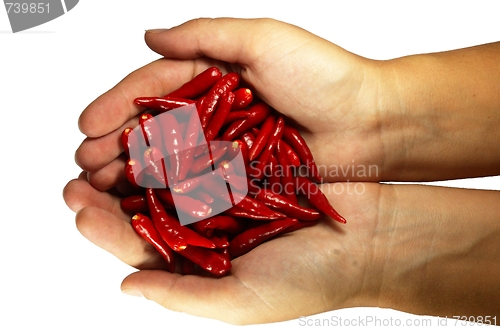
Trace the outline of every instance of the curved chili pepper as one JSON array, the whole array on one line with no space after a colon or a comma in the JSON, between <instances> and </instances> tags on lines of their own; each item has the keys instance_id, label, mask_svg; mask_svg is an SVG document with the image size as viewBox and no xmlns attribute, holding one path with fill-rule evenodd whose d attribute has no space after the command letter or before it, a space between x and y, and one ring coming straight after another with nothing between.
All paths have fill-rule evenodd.
<instances>
[{"instance_id":1,"label":"curved chili pepper","mask_svg":"<svg viewBox=\"0 0 500 330\"><path fill-rule=\"evenodd\" d=\"M187 195L175 195L173 197L175 204L176 210L184 213L189 215L194 218L199 219L204 219L208 217L212 212L212 208L203 202L195 199Z\"/></svg>"},{"instance_id":2,"label":"curved chili pepper","mask_svg":"<svg viewBox=\"0 0 500 330\"><path fill-rule=\"evenodd\" d=\"M280 178L283 174L278 165L278 161L274 155L271 155L269 159L269 163L271 172L268 178L268 183L270 190L274 192L277 190L281 193L282 186L281 184L281 180Z\"/></svg>"},{"instance_id":3,"label":"curved chili pepper","mask_svg":"<svg viewBox=\"0 0 500 330\"><path fill-rule=\"evenodd\" d=\"M241 137L243 141L247 144L249 150L252 148L253 144L255 141L255 136L250 132L245 132Z\"/></svg>"},{"instance_id":4,"label":"curved chili pepper","mask_svg":"<svg viewBox=\"0 0 500 330\"><path fill-rule=\"evenodd\" d=\"M248 111L250 115L245 119L238 120L232 123L223 134L222 139L227 141L231 141L237 138L241 135L255 126L258 125L267 118L270 112L270 108L266 103L260 102L252 106Z\"/></svg>"},{"instance_id":5,"label":"curved chili pepper","mask_svg":"<svg viewBox=\"0 0 500 330\"><path fill-rule=\"evenodd\" d=\"M219 165L219 170L218 172L223 179L233 188L239 191L247 191L247 178L243 176L237 175L233 166L231 162L224 160Z\"/></svg>"},{"instance_id":6,"label":"curved chili pepper","mask_svg":"<svg viewBox=\"0 0 500 330\"><path fill-rule=\"evenodd\" d=\"M277 220L249 229L241 233L230 241L229 250L230 255L234 258L238 257L248 252L262 243L278 235L288 228L296 224L299 220L291 218L285 218L287 219Z\"/></svg>"},{"instance_id":7,"label":"curved chili pepper","mask_svg":"<svg viewBox=\"0 0 500 330\"><path fill-rule=\"evenodd\" d=\"M166 168L164 162L164 157L162 152L158 148L154 147L150 147L145 151L143 159L145 166L145 171L152 176L157 180L161 187L167 187L166 176ZM157 187L159 186L155 185Z\"/></svg>"},{"instance_id":8,"label":"curved chili pepper","mask_svg":"<svg viewBox=\"0 0 500 330\"><path fill-rule=\"evenodd\" d=\"M232 106L232 111L245 108L246 107L253 101L253 94L251 90L247 88L241 88L234 91L235 99L235 100Z\"/></svg>"},{"instance_id":9,"label":"curved chili pepper","mask_svg":"<svg viewBox=\"0 0 500 330\"><path fill-rule=\"evenodd\" d=\"M188 246L187 248L177 252L184 257L190 260L212 274L219 277L225 275L230 271L231 267L231 263L228 257L209 249L205 249L194 246Z\"/></svg>"},{"instance_id":10,"label":"curved chili pepper","mask_svg":"<svg viewBox=\"0 0 500 330\"><path fill-rule=\"evenodd\" d=\"M181 151L183 148L183 138L180 133L179 124L176 117L169 113L165 113L158 117L162 128L161 132L162 132L163 141L165 148L169 154L170 166L170 173L168 177L172 179L174 184L178 182L180 174L181 162Z\"/></svg>"},{"instance_id":11,"label":"curved chili pepper","mask_svg":"<svg viewBox=\"0 0 500 330\"><path fill-rule=\"evenodd\" d=\"M289 163L290 165L296 167L300 167L301 163L300 159L298 155L295 151L289 144L282 140L281 142L285 149L288 157Z\"/></svg>"},{"instance_id":12,"label":"curved chili pepper","mask_svg":"<svg viewBox=\"0 0 500 330\"><path fill-rule=\"evenodd\" d=\"M144 138L148 146L152 146L156 147L160 150L162 150L163 146L160 126L156 118L151 115L152 114L146 113L148 114L142 114L139 118L139 124L141 127L143 132Z\"/></svg>"},{"instance_id":13,"label":"curved chili pepper","mask_svg":"<svg viewBox=\"0 0 500 330\"><path fill-rule=\"evenodd\" d=\"M153 222L156 228L164 240L173 250L178 252L184 249L189 245L198 246L208 248L215 248L215 245L209 240L193 231L187 227L180 224L177 218L166 211L156 196L155 191L151 187L146 190L146 197Z\"/></svg>"},{"instance_id":14,"label":"curved chili pepper","mask_svg":"<svg viewBox=\"0 0 500 330\"><path fill-rule=\"evenodd\" d=\"M278 142L281 138L283 134L283 131L285 127L285 123L283 117L280 116L276 122L274 126L272 134L268 142L267 146L260 155L257 160L256 166L252 168L251 176L258 179L262 179L264 175L264 170L269 160L270 155L272 154Z\"/></svg>"},{"instance_id":15,"label":"curved chili pepper","mask_svg":"<svg viewBox=\"0 0 500 330\"><path fill-rule=\"evenodd\" d=\"M227 215L240 218L245 218L255 220L262 220L266 221L273 220L279 220L285 218L286 216L280 213L274 213L277 215L267 216L269 215L263 215L251 212L244 209L238 206L232 206L234 207L228 209L223 212L224 215Z\"/></svg>"},{"instance_id":16,"label":"curved chili pepper","mask_svg":"<svg viewBox=\"0 0 500 330\"><path fill-rule=\"evenodd\" d=\"M125 175L128 181L135 187L140 187L139 183L143 184L144 173L142 163L137 160L133 159L129 159L126 163L124 169Z\"/></svg>"},{"instance_id":17,"label":"curved chili pepper","mask_svg":"<svg viewBox=\"0 0 500 330\"><path fill-rule=\"evenodd\" d=\"M267 189L261 189L257 194L255 198L267 206L272 209L280 212L286 215L287 217L296 218L299 220L304 220L308 221L317 220L323 215L315 209L303 207L281 195L273 193L273 192Z\"/></svg>"},{"instance_id":18,"label":"curved chili pepper","mask_svg":"<svg viewBox=\"0 0 500 330\"><path fill-rule=\"evenodd\" d=\"M211 204L214 203L214 199L210 195L205 192L201 190L197 190L192 193L193 197L207 204Z\"/></svg>"},{"instance_id":19,"label":"curved chili pepper","mask_svg":"<svg viewBox=\"0 0 500 330\"><path fill-rule=\"evenodd\" d=\"M251 161L257 158L262 152L266 147L272 133L275 125L275 121L276 121L274 116L270 116L266 118L260 129L258 134L255 138L255 140L249 152L249 160Z\"/></svg>"},{"instance_id":20,"label":"curved chili pepper","mask_svg":"<svg viewBox=\"0 0 500 330\"><path fill-rule=\"evenodd\" d=\"M315 183L304 177L295 177L296 186L295 184L296 191L300 193L306 197L310 202L314 206L320 211L329 216L333 219L341 223L346 223L346 220L332 207L327 198Z\"/></svg>"},{"instance_id":21,"label":"curved chili pepper","mask_svg":"<svg viewBox=\"0 0 500 330\"><path fill-rule=\"evenodd\" d=\"M218 134L231 110L231 107L234 101L235 97L233 93L229 92L224 94L223 94L220 100L217 105L217 109L210 120L204 132L205 134L205 138L207 143L213 140Z\"/></svg>"},{"instance_id":22,"label":"curved chili pepper","mask_svg":"<svg viewBox=\"0 0 500 330\"><path fill-rule=\"evenodd\" d=\"M154 110L161 112L169 111L175 109L189 105L195 103L195 101L189 99L174 97L168 96L170 97L139 97L134 100L134 103L141 106Z\"/></svg>"},{"instance_id":23,"label":"curved chili pepper","mask_svg":"<svg viewBox=\"0 0 500 330\"><path fill-rule=\"evenodd\" d=\"M127 156L130 157L130 152L129 152L131 145L131 140L132 138L130 133L133 131L133 128L127 127L122 131L121 138L121 143ZM134 138L138 138L134 135L133 134L131 135L136 137Z\"/></svg>"},{"instance_id":24,"label":"curved chili pepper","mask_svg":"<svg viewBox=\"0 0 500 330\"><path fill-rule=\"evenodd\" d=\"M242 222L238 221L235 217L222 215L218 215L193 223L192 225L195 230L202 235L206 237L210 237L214 230L220 230L232 234L241 232L244 228Z\"/></svg>"},{"instance_id":25,"label":"curved chili pepper","mask_svg":"<svg viewBox=\"0 0 500 330\"><path fill-rule=\"evenodd\" d=\"M289 144L297 153L302 163L307 166L309 172L309 176L313 178L317 182L322 182L322 179L320 175L315 161L310 150L305 141L298 131L298 130L290 126L286 126L283 133L283 140Z\"/></svg>"},{"instance_id":26,"label":"curved chili pepper","mask_svg":"<svg viewBox=\"0 0 500 330\"><path fill-rule=\"evenodd\" d=\"M174 251L179 251L185 249L188 245L187 238L183 236L180 229L182 227L175 217L169 214L164 208L157 198L153 188L146 188L146 198L153 223L163 239Z\"/></svg>"},{"instance_id":27,"label":"curved chili pepper","mask_svg":"<svg viewBox=\"0 0 500 330\"><path fill-rule=\"evenodd\" d=\"M192 111L187 125L186 132L184 136L183 147L180 158L181 161L179 173L179 180L184 180L189 172L194 160L196 148L198 145L199 136L201 131L201 127L197 111Z\"/></svg>"},{"instance_id":28,"label":"curved chili pepper","mask_svg":"<svg viewBox=\"0 0 500 330\"><path fill-rule=\"evenodd\" d=\"M224 125L227 125L239 119L246 119L250 115L248 111L244 110L238 110L236 111L231 111L227 116L224 122Z\"/></svg>"},{"instance_id":29,"label":"curved chili pepper","mask_svg":"<svg viewBox=\"0 0 500 330\"><path fill-rule=\"evenodd\" d=\"M201 184L205 177L201 176L197 176L197 177L190 178L176 184L171 187L172 191L173 191L178 194L187 194L198 188Z\"/></svg>"},{"instance_id":30,"label":"curved chili pepper","mask_svg":"<svg viewBox=\"0 0 500 330\"><path fill-rule=\"evenodd\" d=\"M203 153L202 155L195 159L190 170L190 173L195 174L201 173L205 169L212 167L223 157L226 152L228 148L227 143L216 143L214 142L209 145L208 149L209 153Z\"/></svg>"},{"instance_id":31,"label":"curved chili pepper","mask_svg":"<svg viewBox=\"0 0 500 330\"><path fill-rule=\"evenodd\" d=\"M220 97L225 93L232 92L236 88L238 84L240 79L239 74L232 72L225 75L215 83L205 96L205 100L203 102L201 106L200 113L200 119L203 130L205 130L212 117Z\"/></svg>"},{"instance_id":32,"label":"curved chili pepper","mask_svg":"<svg viewBox=\"0 0 500 330\"><path fill-rule=\"evenodd\" d=\"M144 213L149 211L148 205L146 199L143 195L133 195L122 198L120 202L121 207L124 212L132 214L140 213Z\"/></svg>"},{"instance_id":33,"label":"curved chili pepper","mask_svg":"<svg viewBox=\"0 0 500 330\"><path fill-rule=\"evenodd\" d=\"M176 90L173 91L165 96L172 97L176 97L189 99L193 99L207 91L222 77L222 72L216 67L209 67L204 71L197 75L192 79L184 84Z\"/></svg>"},{"instance_id":34,"label":"curved chili pepper","mask_svg":"<svg viewBox=\"0 0 500 330\"><path fill-rule=\"evenodd\" d=\"M151 219L144 215L139 213L132 217L131 221L131 225L135 231L139 235L153 246L160 254L167 264L167 270L173 273L175 270L175 257L173 252L169 245L165 243L158 231L155 227Z\"/></svg>"},{"instance_id":35,"label":"curved chili pepper","mask_svg":"<svg viewBox=\"0 0 500 330\"><path fill-rule=\"evenodd\" d=\"M275 151L279 166L282 171L281 182L281 194L289 199L297 204L297 198L295 192L295 183L294 178L292 174L287 154L283 144L282 139L277 143Z\"/></svg>"},{"instance_id":36,"label":"curved chili pepper","mask_svg":"<svg viewBox=\"0 0 500 330\"><path fill-rule=\"evenodd\" d=\"M286 217L286 215L280 212L272 210L263 203L255 199L248 196L244 196L236 205L238 207L250 213L264 217L268 219L282 219Z\"/></svg>"}]
</instances>

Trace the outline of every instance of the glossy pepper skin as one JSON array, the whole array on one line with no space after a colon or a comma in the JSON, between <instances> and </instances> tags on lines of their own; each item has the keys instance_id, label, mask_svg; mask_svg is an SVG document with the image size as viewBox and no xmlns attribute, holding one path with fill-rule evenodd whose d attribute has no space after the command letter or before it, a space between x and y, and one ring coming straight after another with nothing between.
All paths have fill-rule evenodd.
<instances>
[{"instance_id":1,"label":"glossy pepper skin","mask_svg":"<svg viewBox=\"0 0 500 330\"><path fill-rule=\"evenodd\" d=\"M281 194L289 199L293 202L297 203L297 198L295 192L295 183L294 178L291 171L289 160L286 150L282 141L281 140L277 142L275 152L276 158L282 172L281 181L281 185L282 189Z\"/></svg>"},{"instance_id":2,"label":"glossy pepper skin","mask_svg":"<svg viewBox=\"0 0 500 330\"><path fill-rule=\"evenodd\" d=\"M226 275L230 271L231 267L230 259L226 256L215 251L207 249L200 248L195 246L188 246L188 247L178 252L179 254L195 263L205 270L218 277Z\"/></svg>"},{"instance_id":3,"label":"glossy pepper skin","mask_svg":"<svg viewBox=\"0 0 500 330\"><path fill-rule=\"evenodd\" d=\"M182 152L184 144L182 136L180 132L180 127L177 118L173 115L169 113L165 113L158 117L160 118L159 122L162 128L161 132L164 146L169 155L170 171L168 177L174 185L179 181L181 165Z\"/></svg>"},{"instance_id":4,"label":"glossy pepper skin","mask_svg":"<svg viewBox=\"0 0 500 330\"><path fill-rule=\"evenodd\" d=\"M248 252L262 243L278 235L285 230L298 222L298 219L286 218L287 219L277 220L249 229L241 233L230 241L229 250L229 254L234 258L238 257Z\"/></svg>"},{"instance_id":5,"label":"glossy pepper skin","mask_svg":"<svg viewBox=\"0 0 500 330\"><path fill-rule=\"evenodd\" d=\"M252 161L258 157L266 147L271 135L272 135L275 124L275 120L274 116L269 116L263 123L258 135L255 139L254 143L249 151L249 160Z\"/></svg>"},{"instance_id":6,"label":"glossy pepper skin","mask_svg":"<svg viewBox=\"0 0 500 330\"><path fill-rule=\"evenodd\" d=\"M189 120L187 125L183 143L184 149L181 153L180 158L179 180L181 181L185 179L188 174L193 163L195 158L195 151L198 144L199 137L201 130L201 126L199 120L198 114L196 111L192 111L190 115Z\"/></svg>"},{"instance_id":7,"label":"glossy pepper skin","mask_svg":"<svg viewBox=\"0 0 500 330\"><path fill-rule=\"evenodd\" d=\"M248 118L238 120L232 123L223 134L222 139L227 141L231 141L237 138L241 135L249 130L253 127L260 124L262 122L269 116L270 112L270 107L264 103L260 102L252 106L249 110L248 109L249 114Z\"/></svg>"},{"instance_id":8,"label":"glossy pepper skin","mask_svg":"<svg viewBox=\"0 0 500 330\"><path fill-rule=\"evenodd\" d=\"M247 88L240 88L234 91L235 99L231 110L233 111L245 108L246 107L253 101L253 94L251 90Z\"/></svg>"},{"instance_id":9,"label":"glossy pepper skin","mask_svg":"<svg viewBox=\"0 0 500 330\"><path fill-rule=\"evenodd\" d=\"M128 196L121 199L120 204L123 211L130 214L143 213L145 213L149 211L148 205L146 199L144 195L130 195L132 196Z\"/></svg>"},{"instance_id":10,"label":"glossy pepper skin","mask_svg":"<svg viewBox=\"0 0 500 330\"><path fill-rule=\"evenodd\" d=\"M302 163L308 167L309 176L318 183L322 182L322 178L320 177L318 169L315 161L309 148L307 144L303 138L300 134L297 129L289 126L284 128L283 136L283 140L289 144L296 152L300 158Z\"/></svg>"},{"instance_id":11,"label":"glossy pepper skin","mask_svg":"<svg viewBox=\"0 0 500 330\"><path fill-rule=\"evenodd\" d=\"M320 211L329 216L333 219L345 225L346 220L331 206L327 198L315 183L304 177L296 177L296 191L302 194L310 201L310 203Z\"/></svg>"},{"instance_id":12,"label":"glossy pepper skin","mask_svg":"<svg viewBox=\"0 0 500 330\"><path fill-rule=\"evenodd\" d=\"M233 93L230 92L223 94L221 98L218 103L217 109L210 120L205 130L205 136L206 142L212 141L218 134L231 110L231 107L234 101L235 97Z\"/></svg>"},{"instance_id":13,"label":"glossy pepper skin","mask_svg":"<svg viewBox=\"0 0 500 330\"><path fill-rule=\"evenodd\" d=\"M141 106L154 110L161 112L163 112L175 109L189 105L195 103L195 101L187 99L174 97L139 97L134 100L134 103Z\"/></svg>"},{"instance_id":14,"label":"glossy pepper skin","mask_svg":"<svg viewBox=\"0 0 500 330\"><path fill-rule=\"evenodd\" d=\"M285 127L285 123L283 117L279 117L274 126L270 137L266 147L257 159L256 161L256 165L252 167L252 171L250 175L255 178L260 179L264 178L264 172L265 168L269 161L269 159L281 138Z\"/></svg>"},{"instance_id":15,"label":"glossy pepper skin","mask_svg":"<svg viewBox=\"0 0 500 330\"><path fill-rule=\"evenodd\" d=\"M154 226L150 218L140 213L138 213L132 217L131 221L131 225L135 232L152 245L160 254L165 261L167 265L167 270L173 273L175 270L175 256L171 248L166 244L157 230Z\"/></svg>"},{"instance_id":16,"label":"glossy pepper skin","mask_svg":"<svg viewBox=\"0 0 500 330\"><path fill-rule=\"evenodd\" d=\"M200 119L203 130L205 130L213 115L217 104L220 98L226 93L232 92L237 86L239 82L240 78L237 73L232 72L225 75L214 84L212 88L208 91L202 104L200 110Z\"/></svg>"},{"instance_id":17,"label":"glossy pepper skin","mask_svg":"<svg viewBox=\"0 0 500 330\"><path fill-rule=\"evenodd\" d=\"M320 219L322 215L321 213L314 209L301 206L295 202L292 201L281 195L273 193L272 191L266 189L262 189L256 194L256 199L264 204L270 208L280 212L291 218L296 218L300 220L312 221Z\"/></svg>"},{"instance_id":18,"label":"glossy pepper skin","mask_svg":"<svg viewBox=\"0 0 500 330\"><path fill-rule=\"evenodd\" d=\"M216 67L209 67L204 71L197 75L192 79L184 84L176 90L173 91L165 96L172 97L183 98L188 99L192 99L196 98L207 91L215 84L219 81L222 76L222 72Z\"/></svg>"}]
</instances>

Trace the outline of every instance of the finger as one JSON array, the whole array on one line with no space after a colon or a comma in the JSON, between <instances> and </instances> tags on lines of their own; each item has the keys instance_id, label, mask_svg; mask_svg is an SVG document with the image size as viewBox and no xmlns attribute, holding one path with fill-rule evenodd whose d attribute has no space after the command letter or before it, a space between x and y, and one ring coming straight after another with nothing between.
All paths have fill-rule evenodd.
<instances>
[{"instance_id":1,"label":"finger","mask_svg":"<svg viewBox=\"0 0 500 330\"><path fill-rule=\"evenodd\" d=\"M220 319L233 324L239 324L244 317L241 309L237 310L239 304L250 306L252 305L252 300L256 299L235 276L228 276L221 278L215 278L195 276L183 276L162 271L141 271L132 274L125 278L121 286L123 292L140 293L148 299L156 302L166 308L175 311L184 312L193 315L210 318Z\"/></svg>"},{"instance_id":2,"label":"finger","mask_svg":"<svg viewBox=\"0 0 500 330\"><path fill-rule=\"evenodd\" d=\"M117 217L124 218L129 217L121 210L120 203L120 199L105 192L98 191L90 185L86 178L87 174L86 172L82 172L78 179L71 180L65 187L63 191L63 197L69 208L75 212L77 212L88 206L92 206L100 208L112 213Z\"/></svg>"},{"instance_id":3,"label":"finger","mask_svg":"<svg viewBox=\"0 0 500 330\"><path fill-rule=\"evenodd\" d=\"M96 189L102 191L106 191L117 185L126 181L124 169L126 160L125 156L121 156L110 163L101 169L95 172L90 172L88 178L89 183Z\"/></svg>"},{"instance_id":4,"label":"finger","mask_svg":"<svg viewBox=\"0 0 500 330\"><path fill-rule=\"evenodd\" d=\"M87 206L79 211L76 216L76 225L81 234L94 244L109 252L122 261L133 267L140 269L166 269L166 264L154 247L139 236L125 219L118 217L113 213L101 208L93 206Z\"/></svg>"},{"instance_id":5,"label":"finger","mask_svg":"<svg viewBox=\"0 0 500 330\"><path fill-rule=\"evenodd\" d=\"M145 66L135 71L130 74L110 90L99 97L86 108L82 113L79 119L79 128L86 136L94 138L103 136L117 129L144 109L134 104L133 100L138 97L143 96L160 96L164 95L180 86L208 67L208 62L204 60L192 61L181 61L165 59L160 59Z\"/></svg>"}]
</instances>

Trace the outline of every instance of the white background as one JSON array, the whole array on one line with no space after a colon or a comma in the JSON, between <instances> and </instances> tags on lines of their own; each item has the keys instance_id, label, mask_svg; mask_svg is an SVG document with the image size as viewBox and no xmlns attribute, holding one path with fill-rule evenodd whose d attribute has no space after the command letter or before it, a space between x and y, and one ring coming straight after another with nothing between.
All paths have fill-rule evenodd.
<instances>
[{"instance_id":1,"label":"white background","mask_svg":"<svg viewBox=\"0 0 500 330\"><path fill-rule=\"evenodd\" d=\"M92 101L133 70L159 57L142 42L145 29L173 26L196 17L270 17L293 23L360 55L377 59L386 59L410 54L446 50L500 40L500 1L284 1L279 3L270 1L152 1L112 1L82 0L75 8L62 17L24 32L12 34L5 10L0 10L0 86L2 125L0 130L1 180L0 281L1 291L0 329L137 329L163 329L198 326L208 329L224 329L233 327L222 322L198 318L166 310L152 302L122 294L119 288L122 279L134 270L92 244L80 235L74 224L74 214L63 203L62 190L67 181L77 176L81 170L73 162L74 152L84 137L78 130L77 119L82 110ZM363 318L367 316L416 320L431 319L394 311L371 308L353 308L325 313L317 317ZM438 183L451 186L499 189L500 178L489 178ZM297 319L280 324L248 326L253 329L304 328ZM432 318L435 326L438 319Z\"/></svg>"}]
</instances>

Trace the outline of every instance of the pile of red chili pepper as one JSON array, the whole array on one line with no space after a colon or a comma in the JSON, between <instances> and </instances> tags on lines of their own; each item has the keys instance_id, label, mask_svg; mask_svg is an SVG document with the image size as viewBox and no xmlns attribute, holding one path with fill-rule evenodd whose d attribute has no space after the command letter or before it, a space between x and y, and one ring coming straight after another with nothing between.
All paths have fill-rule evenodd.
<instances>
[{"instance_id":1,"label":"pile of red chili pepper","mask_svg":"<svg viewBox=\"0 0 500 330\"><path fill-rule=\"evenodd\" d=\"M135 129L129 127L123 131L121 141L129 158L125 166L126 178L135 187L134 194L122 198L121 208L132 216L131 225L137 233L156 248L166 262L168 271L189 274L207 272L216 276L227 275L231 268L231 259L241 256L266 241L289 232L315 224L324 214L341 223L346 220L336 212L317 185L321 180L316 164L305 141L296 129L286 124L285 118L254 96L249 88L240 87L240 76L233 72L223 75L218 68L212 66L169 94L161 97L139 97L133 102L145 108ZM186 215L194 219L188 225L181 224L179 215ZM303 195L310 205L306 206L299 204L297 195ZM299 167L304 167L306 176L297 175ZM174 109L185 117L172 115ZM238 155L243 162L232 161ZM214 205L223 205L220 213Z\"/></svg>"}]
</instances>

